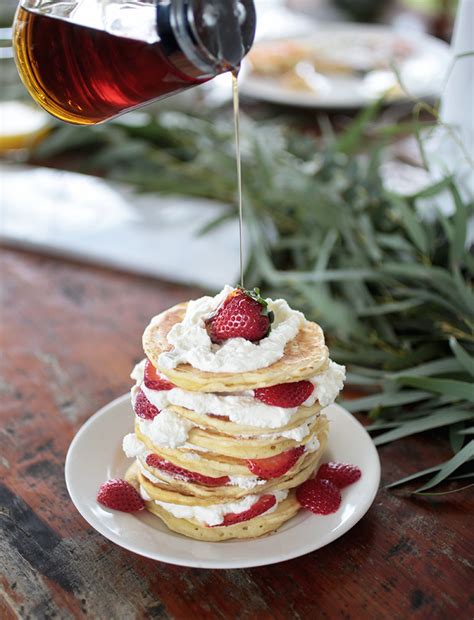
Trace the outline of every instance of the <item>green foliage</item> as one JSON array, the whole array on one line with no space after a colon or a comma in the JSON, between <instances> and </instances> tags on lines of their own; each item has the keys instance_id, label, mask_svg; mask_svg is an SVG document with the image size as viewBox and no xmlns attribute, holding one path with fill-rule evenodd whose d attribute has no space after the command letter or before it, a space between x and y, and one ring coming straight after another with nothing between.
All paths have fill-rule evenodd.
<instances>
[{"instance_id":1,"label":"green foliage","mask_svg":"<svg viewBox=\"0 0 474 620\"><path fill-rule=\"evenodd\" d=\"M310 319L318 321L327 332L333 357L349 367L348 382L367 392L360 398L343 402L350 411L367 411L373 422L369 428L378 444L433 429L448 429L454 456L449 462L398 482L435 472L436 476L419 490L424 492L453 474L460 467L472 462L472 442L465 444L473 430L474 300L472 285L474 258L466 246L466 223L474 212L473 204L463 201L453 179L448 178L409 198L395 194L384 188L379 169L382 146L397 133L397 127L384 128L367 143L368 123L376 113L376 106L362 113L343 133L334 138L328 129L321 141L274 122L254 123L244 118L242 133L245 226L251 249L245 285L262 287L269 294L284 296ZM61 127L36 149L36 161L75 152L74 167L133 184L138 190L210 197L236 206L236 173L233 132L229 119L208 119L167 112L136 126L119 122L92 128ZM436 201L441 196L451 196L455 209L452 216L441 215L432 220L420 219L418 207L421 201ZM407 132L406 122L399 131Z\"/></svg>"}]
</instances>

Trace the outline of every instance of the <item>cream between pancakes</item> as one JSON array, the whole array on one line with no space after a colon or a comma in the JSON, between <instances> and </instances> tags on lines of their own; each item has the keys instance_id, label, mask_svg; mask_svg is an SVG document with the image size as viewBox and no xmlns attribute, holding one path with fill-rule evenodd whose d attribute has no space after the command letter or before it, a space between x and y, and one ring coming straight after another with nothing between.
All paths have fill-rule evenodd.
<instances>
[{"instance_id":1,"label":"cream between pancakes","mask_svg":"<svg viewBox=\"0 0 474 620\"><path fill-rule=\"evenodd\" d=\"M248 510L260 499L261 495L247 495L241 500L233 502L203 506L196 505L192 506L174 504L155 500L155 503L169 512L177 518L188 519L195 520L207 526L216 526L221 524L227 514L239 514ZM288 490L278 490L271 493L276 499L275 504L268 510L260 515L261 516L275 511L279 503L285 499L288 494ZM143 499L149 499L145 490L145 497L142 492Z\"/></svg>"},{"instance_id":2,"label":"cream between pancakes","mask_svg":"<svg viewBox=\"0 0 474 620\"><path fill-rule=\"evenodd\" d=\"M182 322L175 324L166 337L173 348L159 356L159 365L164 369L170 369L182 364L188 364L201 371L241 373L268 367L283 357L285 345L296 336L305 319L302 313L291 309L285 300L280 299L276 300L267 299L268 309L275 314L270 334L256 344L243 338L232 338L221 344L213 344L206 329L205 322L218 308L235 288L227 286L215 297L205 296L197 300L189 302Z\"/></svg>"},{"instance_id":3,"label":"cream between pancakes","mask_svg":"<svg viewBox=\"0 0 474 620\"><path fill-rule=\"evenodd\" d=\"M140 387L150 403L157 407L160 411L171 405L182 407L203 415L211 414L228 417L230 421L241 425L272 429L282 427L290 423L299 407L285 408L268 405L255 398L252 390L223 395L215 393L195 392L187 391L177 387L170 390L154 390L147 388L143 381L145 360L135 366L131 376L136 382L136 387ZM317 375L308 379L314 386L313 392L303 405L308 407L314 405L317 400L322 406L326 406L334 402L343 386L345 377L345 367L330 360L328 369Z\"/></svg>"}]
</instances>

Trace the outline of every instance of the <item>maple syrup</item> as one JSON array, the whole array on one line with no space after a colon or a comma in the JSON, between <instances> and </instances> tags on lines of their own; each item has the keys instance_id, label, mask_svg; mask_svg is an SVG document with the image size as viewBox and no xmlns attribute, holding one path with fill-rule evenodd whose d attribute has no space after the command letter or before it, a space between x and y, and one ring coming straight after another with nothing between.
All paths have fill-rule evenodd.
<instances>
[{"instance_id":1,"label":"maple syrup","mask_svg":"<svg viewBox=\"0 0 474 620\"><path fill-rule=\"evenodd\" d=\"M240 261L239 265L240 269L240 286L244 289L244 263L243 230L243 199L242 182L241 159L240 136L240 116L239 103L238 80L238 75L239 71L235 69L232 73L233 101L234 129L235 135L236 164L237 168L237 184L238 206L239 228L239 253Z\"/></svg>"},{"instance_id":2,"label":"maple syrup","mask_svg":"<svg viewBox=\"0 0 474 620\"><path fill-rule=\"evenodd\" d=\"M79 124L95 124L142 105L204 82L222 72L235 69L252 44L255 30L255 12L253 0L233 0L223 4L221 0L157 0L152 2L141 0L129 0L125 5L117 0L66 0L57 4L46 0L23 0L18 10L14 26L14 46L18 70L26 87L34 99L46 110L61 120Z\"/></svg>"}]
</instances>

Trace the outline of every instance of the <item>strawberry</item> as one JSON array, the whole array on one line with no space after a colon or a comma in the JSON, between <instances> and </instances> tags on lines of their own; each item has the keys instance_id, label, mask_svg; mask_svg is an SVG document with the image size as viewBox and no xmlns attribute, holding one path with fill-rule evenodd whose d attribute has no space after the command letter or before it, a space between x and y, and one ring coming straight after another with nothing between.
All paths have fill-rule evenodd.
<instances>
[{"instance_id":1,"label":"strawberry","mask_svg":"<svg viewBox=\"0 0 474 620\"><path fill-rule=\"evenodd\" d=\"M158 371L148 359L147 359L145 363L144 376L144 383L147 388L155 390L169 390L175 387L175 385L167 380L166 378L162 377Z\"/></svg>"},{"instance_id":2,"label":"strawberry","mask_svg":"<svg viewBox=\"0 0 474 620\"><path fill-rule=\"evenodd\" d=\"M212 342L220 343L230 338L240 337L255 342L260 340L269 334L274 317L272 312L268 310L268 303L259 295L259 288L248 291L238 288L228 296L212 316L207 319L206 326Z\"/></svg>"},{"instance_id":3,"label":"strawberry","mask_svg":"<svg viewBox=\"0 0 474 620\"><path fill-rule=\"evenodd\" d=\"M297 488L296 493L296 497L298 501L302 506L316 514L327 515L337 511L341 503L341 495L340 491L331 481L322 479L309 479Z\"/></svg>"},{"instance_id":4,"label":"strawberry","mask_svg":"<svg viewBox=\"0 0 474 620\"><path fill-rule=\"evenodd\" d=\"M334 485L340 489L352 484L361 478L361 470L356 466L350 464L330 462L321 465L318 470L316 477L318 479L323 479L331 481Z\"/></svg>"},{"instance_id":5,"label":"strawberry","mask_svg":"<svg viewBox=\"0 0 474 620\"><path fill-rule=\"evenodd\" d=\"M218 478L203 475L196 472L189 471L161 458L155 454L151 454L147 456L146 461L147 465L161 470L168 473L177 475L186 479L186 481L212 487L222 486L228 483L230 480L228 476L216 477Z\"/></svg>"},{"instance_id":6,"label":"strawberry","mask_svg":"<svg viewBox=\"0 0 474 620\"><path fill-rule=\"evenodd\" d=\"M311 382L303 380L291 383L286 383L264 388L259 388L254 391L255 398L269 405L286 408L291 408L298 407L307 400L314 390L314 386Z\"/></svg>"},{"instance_id":7,"label":"strawberry","mask_svg":"<svg viewBox=\"0 0 474 620\"><path fill-rule=\"evenodd\" d=\"M145 419L151 420L155 418L160 412L156 406L149 402L142 390L139 389L137 392L134 404L134 410L137 415Z\"/></svg>"},{"instance_id":8,"label":"strawberry","mask_svg":"<svg viewBox=\"0 0 474 620\"><path fill-rule=\"evenodd\" d=\"M118 479L111 479L100 486L97 496L97 502L109 508L128 513L142 511L145 507L145 502L133 486L124 480Z\"/></svg>"},{"instance_id":9,"label":"strawberry","mask_svg":"<svg viewBox=\"0 0 474 620\"><path fill-rule=\"evenodd\" d=\"M276 504L276 499L274 495L268 494L260 497L258 501L249 509L240 513L230 513L224 516L224 521L218 526L228 526L252 519L266 512Z\"/></svg>"},{"instance_id":10,"label":"strawberry","mask_svg":"<svg viewBox=\"0 0 474 620\"><path fill-rule=\"evenodd\" d=\"M250 471L259 477L266 480L280 477L290 470L304 452L304 446L300 446L268 458L247 460L247 465Z\"/></svg>"}]
</instances>

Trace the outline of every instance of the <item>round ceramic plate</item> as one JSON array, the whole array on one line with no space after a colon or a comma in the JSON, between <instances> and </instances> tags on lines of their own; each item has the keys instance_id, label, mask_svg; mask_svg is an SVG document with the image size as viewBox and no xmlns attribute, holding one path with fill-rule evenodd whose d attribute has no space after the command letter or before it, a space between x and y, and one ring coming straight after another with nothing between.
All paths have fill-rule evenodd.
<instances>
[{"instance_id":1,"label":"round ceramic plate","mask_svg":"<svg viewBox=\"0 0 474 620\"><path fill-rule=\"evenodd\" d=\"M401 32L382 25L361 25L325 24L297 37L285 38L284 41L297 45L303 44L320 49L336 50L339 61L351 63L355 57L363 62L376 53L384 54L384 48L390 41L408 46L411 52L395 66L404 88L400 88L396 73L388 66L384 69L355 71L351 73L327 74L310 72L303 62L298 70L312 86L307 89L290 88L281 76L265 76L252 72L249 61L244 61L239 80L240 94L264 101L277 104L302 107L336 109L365 107L386 93L388 103L418 98L438 97L442 90L451 58L449 46L444 42L426 34L405 29ZM255 49L260 45L268 46L272 40L264 39L255 44Z\"/></svg>"},{"instance_id":2,"label":"round ceramic plate","mask_svg":"<svg viewBox=\"0 0 474 620\"><path fill-rule=\"evenodd\" d=\"M338 405L332 405L324 410L330 421L328 449L323 460L350 462L360 467L362 476L360 480L342 491L342 504L337 512L328 516L317 516L303 509L275 533L258 539L205 542L189 539L168 530L161 520L150 513L127 514L107 509L95 502L98 488L106 479L123 477L131 461L125 457L121 447L123 435L133 431L133 413L128 394L108 404L89 419L78 432L72 442L67 455L65 469L66 484L73 503L88 523L108 539L121 546L145 557L178 565L205 568L240 568L271 564L297 557L323 547L344 534L362 518L374 500L380 482L380 465L378 455L371 438L351 414Z\"/></svg>"}]
</instances>

